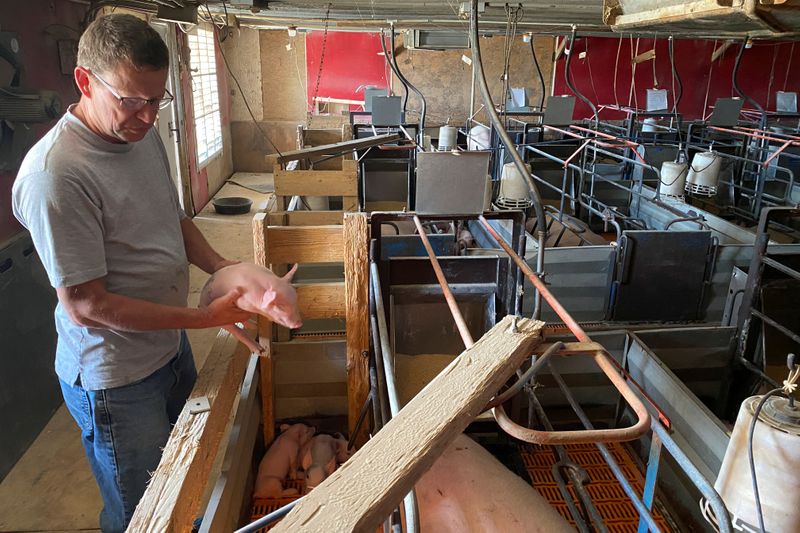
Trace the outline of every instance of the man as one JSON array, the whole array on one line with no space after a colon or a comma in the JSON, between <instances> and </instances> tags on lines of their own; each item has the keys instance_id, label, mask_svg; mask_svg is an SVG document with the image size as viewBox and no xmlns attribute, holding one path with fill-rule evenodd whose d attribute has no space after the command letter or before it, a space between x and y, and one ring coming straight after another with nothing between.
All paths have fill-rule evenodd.
<instances>
[{"instance_id":1,"label":"man","mask_svg":"<svg viewBox=\"0 0 800 533\"><path fill-rule=\"evenodd\" d=\"M233 291L203 310L186 307L189 280L187 260L209 273L234 262L225 260L211 248L192 221L182 213L170 176L167 155L153 125L159 109L170 103L172 96L165 90L168 73L168 50L158 34L139 18L116 13L93 21L80 39L75 79L81 98L27 154L13 188L13 207L15 215L29 230L58 298L55 316L58 339L55 365L65 402L81 430L84 448L105 504L99 519L103 532L124 531L160 457L161 451L197 377L193 357L184 329L213 327L246 320L249 316L234 305L239 292Z\"/></svg>"}]
</instances>

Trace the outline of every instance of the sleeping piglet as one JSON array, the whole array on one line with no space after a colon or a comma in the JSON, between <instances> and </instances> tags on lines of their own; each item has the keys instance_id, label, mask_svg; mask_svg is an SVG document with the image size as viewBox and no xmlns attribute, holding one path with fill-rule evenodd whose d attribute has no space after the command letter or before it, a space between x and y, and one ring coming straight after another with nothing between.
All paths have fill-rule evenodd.
<instances>
[{"instance_id":1,"label":"sleeping piglet","mask_svg":"<svg viewBox=\"0 0 800 533\"><path fill-rule=\"evenodd\" d=\"M221 268L208 279L201 292L199 306L204 307L214 300L225 295L232 290L238 288L242 294L235 304L242 310L267 317L274 322L288 328L299 328L302 324L297 305L297 294L291 283L292 278L297 269L297 264L283 277L276 276L271 270L252 263L239 263ZM233 324L223 327L254 352L259 353L264 349L242 329Z\"/></svg>"},{"instance_id":2,"label":"sleeping piglet","mask_svg":"<svg viewBox=\"0 0 800 533\"><path fill-rule=\"evenodd\" d=\"M321 434L314 437L303 446L300 451L300 458L302 467L305 472L306 484L306 492L318 485L334 472L338 464L344 463L350 456L347 448L348 442L340 435L336 437L325 434Z\"/></svg>"},{"instance_id":3,"label":"sleeping piglet","mask_svg":"<svg viewBox=\"0 0 800 533\"><path fill-rule=\"evenodd\" d=\"M259 465L254 491L254 497L261 498L274 498L296 494L297 490L293 488L283 489L283 483L287 476L295 480L297 476L297 462L299 449L309 441L315 432L315 428L299 423L292 425L285 424L281 425L281 434L277 437L264 456Z\"/></svg>"}]
</instances>

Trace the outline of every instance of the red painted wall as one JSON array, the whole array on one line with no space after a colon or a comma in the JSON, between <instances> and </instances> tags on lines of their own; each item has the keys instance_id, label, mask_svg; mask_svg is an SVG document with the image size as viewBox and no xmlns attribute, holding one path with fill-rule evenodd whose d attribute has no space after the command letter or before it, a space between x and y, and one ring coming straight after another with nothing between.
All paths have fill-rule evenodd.
<instances>
[{"instance_id":1,"label":"red painted wall","mask_svg":"<svg viewBox=\"0 0 800 533\"><path fill-rule=\"evenodd\" d=\"M637 39L592 37L577 39L571 67L571 78L578 89L595 104L621 104L634 106L637 100L640 108L645 108L647 88L654 88L653 61L647 61L637 64L635 72L636 99L630 97L632 64L631 57L636 54ZM723 57L712 65L710 60L715 47L715 41L675 39L675 65L683 84L683 94L678 110L687 119L700 118L704 113L704 102L708 88L708 106L712 106L717 98L736 96L731 83L734 64L741 45L736 43L728 48ZM769 110L775 110L775 92L779 90L800 91L800 42L793 51L793 43L781 43L756 41L752 48L745 50L737 79L741 89ZM658 87L667 89L672 104L672 81L667 39L656 39L655 44L656 53L655 66ZM566 59L563 55L557 63L554 90L555 95L572 94L563 77ZM583 102L577 101L574 118L591 117L591 111ZM638 54L651 50L655 39L642 37L638 42ZM623 114L606 110L600 117L609 120L624 118ZM580 60L577 55L584 51L588 54ZM716 41L716 47L722 46L722 41ZM615 77L617 87L615 96L614 87Z\"/></svg>"},{"instance_id":2,"label":"red painted wall","mask_svg":"<svg viewBox=\"0 0 800 533\"><path fill-rule=\"evenodd\" d=\"M358 100L364 100L363 86L388 87L387 68L382 51L379 33L333 32L329 31L327 35L322 73L319 77L319 87L317 96ZM318 77L323 45L324 31L312 31L306 35L306 63L308 104L310 110ZM351 106L351 110L358 110L359 106Z\"/></svg>"},{"instance_id":3,"label":"red painted wall","mask_svg":"<svg viewBox=\"0 0 800 533\"><path fill-rule=\"evenodd\" d=\"M61 74L57 44L58 40L78 39L78 31L86 6L63 0L3 0L0 12L0 30L17 34L25 68L21 85L28 88L52 90L60 94L63 108L79 100L71 75ZM22 230L11 212L11 188L17 172L0 172L0 247ZM0 60L0 87L10 85L12 70L4 60ZM39 137L52 127L54 122L32 126Z\"/></svg>"}]
</instances>

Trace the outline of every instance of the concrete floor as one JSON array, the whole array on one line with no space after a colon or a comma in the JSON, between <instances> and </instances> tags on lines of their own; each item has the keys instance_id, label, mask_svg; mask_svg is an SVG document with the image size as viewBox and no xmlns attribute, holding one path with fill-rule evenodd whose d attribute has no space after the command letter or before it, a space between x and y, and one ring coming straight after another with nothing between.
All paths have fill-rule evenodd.
<instances>
[{"instance_id":1,"label":"concrete floor","mask_svg":"<svg viewBox=\"0 0 800 533\"><path fill-rule=\"evenodd\" d=\"M57 532L99 531L98 515L102 506L101 499L82 449L79 431L66 408L62 405L32 445L0 485L0 532ZM195 222L214 248L226 258L251 261L253 253L251 223L254 212L266 207L268 195L227 183L216 196L245 196L254 200L253 210L247 215L217 215L210 204L195 218ZM201 369L218 329L212 328L204 330L188 331L198 369ZM191 266L189 305L196 306L201 288L209 275ZM272 184L271 175L236 174L234 179L243 185Z\"/></svg>"}]
</instances>

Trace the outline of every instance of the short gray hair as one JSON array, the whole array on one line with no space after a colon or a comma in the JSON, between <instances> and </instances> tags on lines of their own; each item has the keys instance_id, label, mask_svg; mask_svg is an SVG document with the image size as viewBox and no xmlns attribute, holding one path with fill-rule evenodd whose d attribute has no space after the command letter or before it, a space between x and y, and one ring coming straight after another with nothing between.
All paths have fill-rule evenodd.
<instances>
[{"instance_id":1,"label":"short gray hair","mask_svg":"<svg viewBox=\"0 0 800 533\"><path fill-rule=\"evenodd\" d=\"M169 53L166 45L159 35L146 21L129 14L111 14L96 19L88 26L80 39L78 49L77 64L96 72L111 72L121 65L129 65L138 70L158 70L169 67Z\"/></svg>"}]
</instances>

